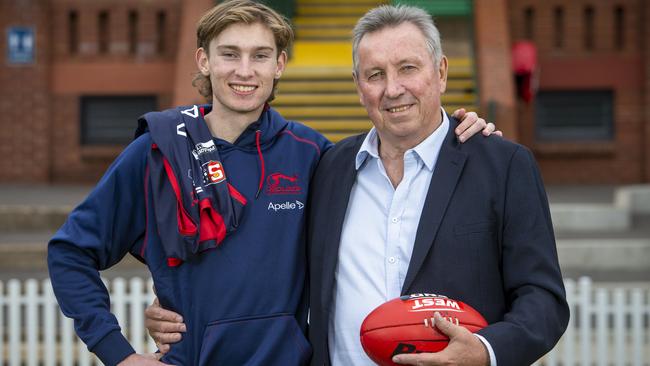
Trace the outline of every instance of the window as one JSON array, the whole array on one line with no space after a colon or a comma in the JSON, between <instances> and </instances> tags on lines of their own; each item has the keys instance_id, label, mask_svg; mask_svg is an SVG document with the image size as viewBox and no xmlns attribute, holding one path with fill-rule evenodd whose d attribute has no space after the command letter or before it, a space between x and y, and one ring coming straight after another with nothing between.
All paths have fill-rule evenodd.
<instances>
[{"instance_id":1,"label":"window","mask_svg":"<svg viewBox=\"0 0 650 366\"><path fill-rule=\"evenodd\" d=\"M127 144L132 141L137 124L138 118L145 113L157 109L157 100L155 96L86 96L81 98L81 145L122 144Z\"/></svg>"},{"instance_id":2,"label":"window","mask_svg":"<svg viewBox=\"0 0 650 366\"><path fill-rule=\"evenodd\" d=\"M546 142L569 141L607 141L613 139L613 94L611 90L593 91L540 91L536 97L535 116L535 129L537 140Z\"/></svg>"},{"instance_id":3,"label":"window","mask_svg":"<svg viewBox=\"0 0 650 366\"><path fill-rule=\"evenodd\" d=\"M594 34L595 30L594 27L595 9L591 6L587 6L584 10L584 46L586 50L594 50Z\"/></svg>"},{"instance_id":4,"label":"window","mask_svg":"<svg viewBox=\"0 0 650 366\"><path fill-rule=\"evenodd\" d=\"M101 11L98 16L98 50L100 54L104 54L108 52L109 40L109 15L107 11Z\"/></svg>"},{"instance_id":5,"label":"window","mask_svg":"<svg viewBox=\"0 0 650 366\"><path fill-rule=\"evenodd\" d=\"M157 52L160 55L164 54L166 50L166 35L167 19L165 11L159 11L157 14L157 42L156 46Z\"/></svg>"},{"instance_id":6,"label":"window","mask_svg":"<svg viewBox=\"0 0 650 366\"><path fill-rule=\"evenodd\" d=\"M564 37L564 9L559 6L554 8L554 44L555 48L560 49L563 47Z\"/></svg>"},{"instance_id":7,"label":"window","mask_svg":"<svg viewBox=\"0 0 650 366\"><path fill-rule=\"evenodd\" d=\"M623 6L617 6L614 10L614 20L615 24L614 29L615 33L614 44L614 48L618 50L623 50L625 47L625 12Z\"/></svg>"},{"instance_id":8,"label":"window","mask_svg":"<svg viewBox=\"0 0 650 366\"><path fill-rule=\"evenodd\" d=\"M71 55L74 55L78 53L79 47L78 29L79 25L79 19L77 11L71 10L68 14L68 50Z\"/></svg>"},{"instance_id":9,"label":"window","mask_svg":"<svg viewBox=\"0 0 650 366\"><path fill-rule=\"evenodd\" d=\"M139 20L137 12L133 10L129 12L128 19L128 26L129 48L129 52L131 55L135 55L137 51L138 37L138 20Z\"/></svg>"},{"instance_id":10,"label":"window","mask_svg":"<svg viewBox=\"0 0 650 366\"><path fill-rule=\"evenodd\" d=\"M529 40L533 40L534 38L534 29L535 11L533 7L527 7L524 11L524 35L525 39Z\"/></svg>"}]
</instances>

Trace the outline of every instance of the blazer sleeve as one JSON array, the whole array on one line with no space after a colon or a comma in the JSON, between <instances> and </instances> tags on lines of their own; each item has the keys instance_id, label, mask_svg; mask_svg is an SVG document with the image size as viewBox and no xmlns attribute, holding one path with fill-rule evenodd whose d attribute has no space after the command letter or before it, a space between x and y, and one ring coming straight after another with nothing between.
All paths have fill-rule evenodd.
<instances>
[{"instance_id":1,"label":"blazer sleeve","mask_svg":"<svg viewBox=\"0 0 650 366\"><path fill-rule=\"evenodd\" d=\"M74 319L75 329L80 338L85 342L89 350L93 352L107 365L115 365L134 351L122 334L116 318L110 311L109 294L101 279L98 271L111 267L118 262L130 251L142 243L145 226L144 180L147 150L152 143L147 133L130 144L111 166L91 193L69 216L67 220L50 241L48 245L48 267L54 291L61 308L65 315Z\"/></svg>"},{"instance_id":2,"label":"blazer sleeve","mask_svg":"<svg viewBox=\"0 0 650 366\"><path fill-rule=\"evenodd\" d=\"M501 321L492 324L478 332L489 341L495 353L498 366L511 366L530 365L554 347L565 330L569 319L569 311L558 260L553 230L547 198L538 168L531 153L523 147L519 146L512 156L508 169L505 191L501 247L502 272L504 289L508 310Z\"/></svg>"}]
</instances>

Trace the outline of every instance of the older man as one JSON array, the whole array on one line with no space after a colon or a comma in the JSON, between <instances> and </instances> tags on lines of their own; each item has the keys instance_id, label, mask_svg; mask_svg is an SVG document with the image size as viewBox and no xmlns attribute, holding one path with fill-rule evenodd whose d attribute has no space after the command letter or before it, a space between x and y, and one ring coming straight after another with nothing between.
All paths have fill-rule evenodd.
<instances>
[{"instance_id":1,"label":"older man","mask_svg":"<svg viewBox=\"0 0 650 366\"><path fill-rule=\"evenodd\" d=\"M314 349L312 365L372 365L359 344L359 328L365 316L378 305L400 295L423 292L443 294L470 304L486 318L489 325L475 335L436 316L436 326L451 338L449 346L439 353L396 355L394 362L417 365L483 365L516 366L530 364L552 348L565 329L569 317L546 196L534 159L526 148L497 137L471 139L465 144L458 143L452 128L456 122L441 108L441 94L445 92L448 63L441 50L439 34L430 16L419 8L384 6L368 11L355 27L353 40L354 76L360 99L375 127L368 133L342 141L324 155L312 181L308 230L310 281L310 340Z\"/></svg>"}]
</instances>

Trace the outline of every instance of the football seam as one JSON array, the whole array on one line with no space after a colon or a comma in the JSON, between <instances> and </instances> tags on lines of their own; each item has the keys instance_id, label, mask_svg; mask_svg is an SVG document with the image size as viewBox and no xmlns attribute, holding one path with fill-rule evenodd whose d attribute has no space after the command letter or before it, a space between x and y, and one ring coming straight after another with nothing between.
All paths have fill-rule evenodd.
<instances>
[{"instance_id":1,"label":"football seam","mask_svg":"<svg viewBox=\"0 0 650 366\"><path fill-rule=\"evenodd\" d=\"M370 329L366 329L364 333L365 333L376 330L383 329L401 327L405 326L420 325L424 326L423 322L419 322L415 323L409 323L393 325L378 327L377 327ZM463 324L459 326L467 327L465 326L471 326L478 327L482 329L485 326L477 324L470 323L472 324L466 323L461 323ZM477 331L480 330L479 328Z\"/></svg>"}]
</instances>

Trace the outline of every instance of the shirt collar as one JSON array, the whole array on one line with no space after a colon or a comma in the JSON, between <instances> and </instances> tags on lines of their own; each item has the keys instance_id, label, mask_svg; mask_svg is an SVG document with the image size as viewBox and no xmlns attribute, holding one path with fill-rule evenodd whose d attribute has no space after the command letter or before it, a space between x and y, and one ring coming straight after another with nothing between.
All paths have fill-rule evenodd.
<instances>
[{"instance_id":1,"label":"shirt collar","mask_svg":"<svg viewBox=\"0 0 650 366\"><path fill-rule=\"evenodd\" d=\"M442 122L438 128L431 133L428 137L415 147L406 151L414 151L417 156L421 159L428 170L433 171L439 152L449 128L449 120L445 111L441 107ZM356 156L355 163L356 170L359 170L368 157L379 159L378 147L379 143L379 138L375 128L373 127L366 136Z\"/></svg>"}]
</instances>

